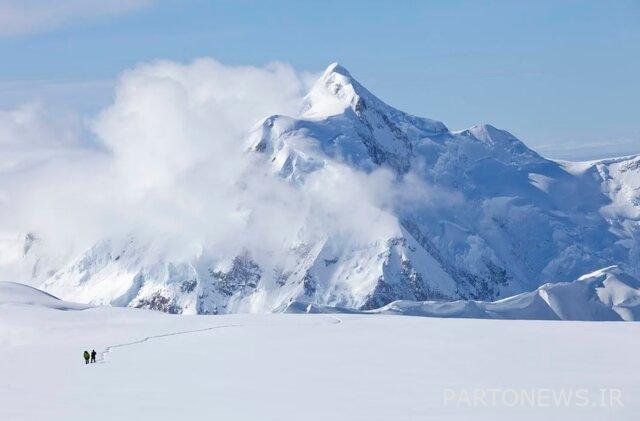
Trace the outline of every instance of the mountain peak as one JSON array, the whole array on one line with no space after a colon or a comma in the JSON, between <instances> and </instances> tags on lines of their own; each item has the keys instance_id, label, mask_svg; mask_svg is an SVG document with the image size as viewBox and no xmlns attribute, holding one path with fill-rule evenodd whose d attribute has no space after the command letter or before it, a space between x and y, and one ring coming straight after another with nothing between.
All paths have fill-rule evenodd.
<instances>
[{"instance_id":1,"label":"mountain peak","mask_svg":"<svg viewBox=\"0 0 640 421\"><path fill-rule=\"evenodd\" d=\"M504 146L516 144L522 144L522 142L512 134L505 130L499 129L489 124L482 124L478 125L475 125L465 131L467 133L486 144L492 146Z\"/></svg>"},{"instance_id":2,"label":"mountain peak","mask_svg":"<svg viewBox=\"0 0 640 421\"><path fill-rule=\"evenodd\" d=\"M373 96L352 77L348 70L336 62L328 66L322 75L316 82L305 98L305 105L302 113L303 117L315 119L320 119L335 115L342 114L348 107L354 107L361 96Z\"/></svg>"},{"instance_id":3,"label":"mountain peak","mask_svg":"<svg viewBox=\"0 0 640 421\"><path fill-rule=\"evenodd\" d=\"M352 77L348 70L342 66L337 62L332 62L326 69L323 74L323 78L327 78L329 76L333 73L339 74L346 77L350 78Z\"/></svg>"},{"instance_id":4,"label":"mountain peak","mask_svg":"<svg viewBox=\"0 0 640 421\"><path fill-rule=\"evenodd\" d=\"M397 122L402 121L409 124L416 125L426 133L442 133L448 130L442 122L423 118L418 118L398 110L381 100L368 90L353 77L347 69L336 62L329 65L307 95L300 116L305 119L318 120L342 114L349 109L362 117L362 113L371 115L367 118L379 118L383 115ZM381 121L380 124L387 125L386 121ZM396 129L390 128L391 133ZM378 115L378 117L372 117L372 115Z\"/></svg>"},{"instance_id":5,"label":"mountain peak","mask_svg":"<svg viewBox=\"0 0 640 421\"><path fill-rule=\"evenodd\" d=\"M470 128L469 132L474 135L477 139L485 141L491 141L496 138L511 137L511 138L515 137L508 132L497 128L489 124L481 124L479 125L475 125Z\"/></svg>"}]
</instances>

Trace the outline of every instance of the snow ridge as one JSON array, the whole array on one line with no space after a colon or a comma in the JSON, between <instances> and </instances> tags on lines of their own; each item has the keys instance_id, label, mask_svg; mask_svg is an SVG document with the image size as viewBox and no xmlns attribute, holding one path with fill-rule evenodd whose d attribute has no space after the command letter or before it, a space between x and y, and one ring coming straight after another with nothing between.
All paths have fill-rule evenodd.
<instances>
[{"instance_id":1,"label":"snow ridge","mask_svg":"<svg viewBox=\"0 0 640 421\"><path fill-rule=\"evenodd\" d=\"M584 276L575 281L544 285L532 292L528 292L494 302L472 301L461 300L450 302L422 301L395 301L377 309L367 311L363 311L298 302L291 303L281 310L287 313L337 313L360 314L388 314L429 317L527 320L635 321L640 320L640 281L625 274L616 267L612 266Z\"/></svg>"}]
</instances>

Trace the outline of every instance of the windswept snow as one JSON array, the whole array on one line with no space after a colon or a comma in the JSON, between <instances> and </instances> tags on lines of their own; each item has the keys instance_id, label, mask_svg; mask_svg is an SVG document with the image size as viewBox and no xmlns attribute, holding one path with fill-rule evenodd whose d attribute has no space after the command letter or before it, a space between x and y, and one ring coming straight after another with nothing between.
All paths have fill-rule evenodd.
<instances>
[{"instance_id":1,"label":"windswept snow","mask_svg":"<svg viewBox=\"0 0 640 421\"><path fill-rule=\"evenodd\" d=\"M254 315L184 316L127 308L89 308L82 311L60 311L45 300L36 305L32 290L3 284L0 319L0 420L114 420L217 419L238 421L273 420L459 420L632 420L640 408L640 384L637 380L640 361L635 354L640 336L640 324L632 323L475 320L341 314L339 323L333 315ZM96 364L85 365L81 353L86 349L105 353ZM525 399L513 400L513 393L536 393L533 406ZM499 394L494 404L488 394L481 400L477 395L495 389ZM576 392L587 395L587 403L573 396ZM34 305L12 302L17 297ZM607 392L602 406L601 389Z\"/></svg>"}]
</instances>

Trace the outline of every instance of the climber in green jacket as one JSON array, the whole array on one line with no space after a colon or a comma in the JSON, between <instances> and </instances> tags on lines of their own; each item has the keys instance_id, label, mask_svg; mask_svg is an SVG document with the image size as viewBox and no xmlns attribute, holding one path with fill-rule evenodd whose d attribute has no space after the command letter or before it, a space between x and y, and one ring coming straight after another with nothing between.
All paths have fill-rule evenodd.
<instances>
[{"instance_id":1,"label":"climber in green jacket","mask_svg":"<svg viewBox=\"0 0 640 421\"><path fill-rule=\"evenodd\" d=\"M85 363L88 364L89 364L90 356L89 352L85 350L83 355L85 360Z\"/></svg>"}]
</instances>

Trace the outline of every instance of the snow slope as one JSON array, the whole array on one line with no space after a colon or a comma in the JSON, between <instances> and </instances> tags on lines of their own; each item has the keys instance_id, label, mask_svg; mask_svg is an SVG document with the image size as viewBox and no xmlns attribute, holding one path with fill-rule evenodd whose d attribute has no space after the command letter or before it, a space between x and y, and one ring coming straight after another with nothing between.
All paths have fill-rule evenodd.
<instances>
[{"instance_id":1,"label":"snow slope","mask_svg":"<svg viewBox=\"0 0 640 421\"><path fill-rule=\"evenodd\" d=\"M90 308L89 305L66 302L59 299L47 293L32 287L18 283L8 282L0 282L0 305L26 305L50 308L60 310L81 310Z\"/></svg>"},{"instance_id":2,"label":"snow slope","mask_svg":"<svg viewBox=\"0 0 640 421\"><path fill-rule=\"evenodd\" d=\"M366 240L321 231L312 233L313 225L269 256L259 256L255 250L229 250L227 255L209 254L206 247L193 255L171 260L158 251L158 239L142 237L105 238L86 251L51 269L36 271L38 285L65 300L155 309L170 313L201 314L274 311L296 301L361 310L377 309L397 300L412 301L496 300L535 290L546 283L570 282L585 274L614 265L633 277L640 277L640 156L582 163L556 162L542 157L510 133L485 124L460 131L451 131L441 122L409 115L386 104L361 85L344 67L332 63L311 89L299 116L272 115L259 123L248 138L248 153L272 166L273 176L288 180L294 190L320 174L325 178L347 170L363 177L383 168L392 172L399 198L386 207L381 207ZM27 262L46 262L34 247L23 254ZM23 250L22 243L12 249Z\"/></svg>"},{"instance_id":3,"label":"snow slope","mask_svg":"<svg viewBox=\"0 0 640 421\"><path fill-rule=\"evenodd\" d=\"M171 315L138 309L101 307L75 311L61 311L47 305L8 304L5 284L0 309L0 420L110 420L117 419L162 420L176 419L271 420L443 420L634 420L640 407L640 383L636 380L640 362L635 354L640 336L640 324L632 323L475 320L372 315L339 315L341 322L330 315L244 315L198 316ZM555 405L551 399L540 400L541 406L515 405L498 398L497 404L471 406L463 400L445 398L445 393L470 394L481 388L504 390L539 390L547 394L581 390L588 395L587 407L575 400ZM623 405L600 406L600 389L615 389ZM83 350L111 351L101 356L97 364L86 366L81 356ZM32 292L18 291L22 297Z\"/></svg>"}]
</instances>

